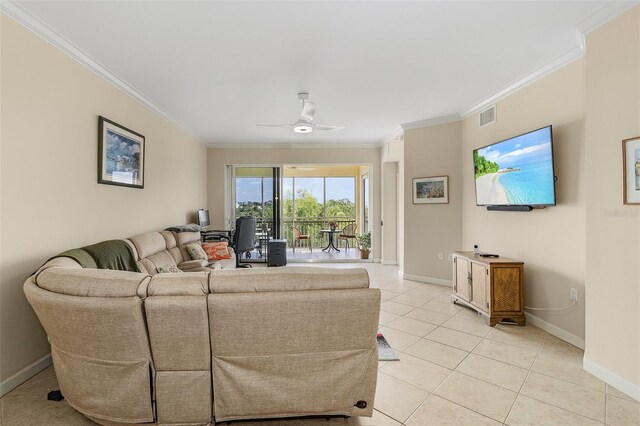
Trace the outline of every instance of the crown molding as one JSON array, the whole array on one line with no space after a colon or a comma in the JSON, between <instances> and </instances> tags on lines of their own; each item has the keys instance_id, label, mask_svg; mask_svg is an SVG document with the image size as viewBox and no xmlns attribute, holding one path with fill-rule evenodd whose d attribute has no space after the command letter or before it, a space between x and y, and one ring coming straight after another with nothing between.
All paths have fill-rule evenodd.
<instances>
[{"instance_id":1,"label":"crown molding","mask_svg":"<svg viewBox=\"0 0 640 426\"><path fill-rule=\"evenodd\" d=\"M403 126L398 126L393 132L379 141L377 145L381 147L382 147L391 142L397 139L398 136L402 135L404 131L402 127Z\"/></svg>"},{"instance_id":2,"label":"crown molding","mask_svg":"<svg viewBox=\"0 0 640 426\"><path fill-rule=\"evenodd\" d=\"M584 55L584 50L580 47L576 47L549 63L523 78L502 89L493 95L486 98L475 104L460 114L463 119L471 115L479 112L495 104L501 100L541 79L580 58Z\"/></svg>"},{"instance_id":3,"label":"crown molding","mask_svg":"<svg viewBox=\"0 0 640 426\"><path fill-rule=\"evenodd\" d=\"M178 128L189 134L208 148L328 148L327 144L310 144L300 145L300 142L292 143L208 143L137 90L132 86L85 53L37 18L13 0L0 0L0 11L63 52L73 59L130 96ZM383 146L395 137L401 131L423 128L458 121L478 112L582 57L586 50L586 36L604 24L625 12L640 4L640 0L611 1L574 27L577 46L551 62L490 96L480 101L461 113L427 119L403 124L390 135L374 143L360 144L349 143L338 148L375 147Z\"/></svg>"},{"instance_id":4,"label":"crown molding","mask_svg":"<svg viewBox=\"0 0 640 426\"><path fill-rule=\"evenodd\" d=\"M556 71L574 61L582 57L586 51L586 35L623 13L640 4L640 0L633 0L631 1L612 1L599 9L587 18L579 23L574 28L577 44L577 46L556 59L521 79L504 88L495 94L478 102L460 114L463 119L482 110L544 77Z\"/></svg>"},{"instance_id":5,"label":"crown molding","mask_svg":"<svg viewBox=\"0 0 640 426\"><path fill-rule=\"evenodd\" d=\"M461 119L460 114L453 114L417 121L401 124L401 127L404 131L422 128L445 124L460 121Z\"/></svg>"},{"instance_id":6,"label":"crown molding","mask_svg":"<svg viewBox=\"0 0 640 426\"><path fill-rule=\"evenodd\" d=\"M74 60L99 76L169 122L176 127L182 130L206 146L205 141L179 121L158 106L127 82L110 71L104 66L81 50L72 43L56 32L49 27L16 2L11 0L0 0L0 11L30 31L43 39L70 57Z\"/></svg>"},{"instance_id":7,"label":"crown molding","mask_svg":"<svg viewBox=\"0 0 640 426\"><path fill-rule=\"evenodd\" d=\"M587 35L601 26L620 15L638 5L640 5L640 0L623 1L617 0L619 1L612 1L601 8L575 26L577 32L583 36Z\"/></svg>"},{"instance_id":8,"label":"crown molding","mask_svg":"<svg viewBox=\"0 0 640 426\"><path fill-rule=\"evenodd\" d=\"M206 148L215 149L225 148L228 149L289 149L330 149L334 150L339 149L370 148L380 148L380 142L354 143L345 142L329 143L316 143L294 142L272 143L248 142L243 142L233 143L223 142L221 143L208 143Z\"/></svg>"}]
</instances>

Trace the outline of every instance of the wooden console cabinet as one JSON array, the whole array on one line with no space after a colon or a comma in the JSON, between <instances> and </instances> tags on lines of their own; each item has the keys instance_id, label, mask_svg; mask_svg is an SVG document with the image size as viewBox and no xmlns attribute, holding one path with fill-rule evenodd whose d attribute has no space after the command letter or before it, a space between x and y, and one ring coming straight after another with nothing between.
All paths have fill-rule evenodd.
<instances>
[{"instance_id":1,"label":"wooden console cabinet","mask_svg":"<svg viewBox=\"0 0 640 426\"><path fill-rule=\"evenodd\" d=\"M453 252L453 287L452 302L463 304L475 310L484 317L487 323L492 327L502 320L507 319L514 321L519 325L525 326L524 305L524 266L523 262L501 257L495 258L487 258L476 255L471 251Z\"/></svg>"}]
</instances>

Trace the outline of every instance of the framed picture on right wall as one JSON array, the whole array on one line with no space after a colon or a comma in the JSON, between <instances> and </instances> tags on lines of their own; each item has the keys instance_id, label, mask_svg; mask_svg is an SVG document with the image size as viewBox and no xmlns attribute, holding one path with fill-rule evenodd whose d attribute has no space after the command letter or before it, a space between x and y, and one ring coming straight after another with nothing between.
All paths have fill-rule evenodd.
<instances>
[{"instance_id":1,"label":"framed picture on right wall","mask_svg":"<svg viewBox=\"0 0 640 426\"><path fill-rule=\"evenodd\" d=\"M448 176L438 176L434 177L413 178L413 204L446 204L449 202L448 187Z\"/></svg>"},{"instance_id":2,"label":"framed picture on right wall","mask_svg":"<svg viewBox=\"0 0 640 426\"><path fill-rule=\"evenodd\" d=\"M624 198L624 204L640 204L640 136L633 138L622 140L623 152L623 164L624 190L623 194Z\"/></svg>"}]
</instances>

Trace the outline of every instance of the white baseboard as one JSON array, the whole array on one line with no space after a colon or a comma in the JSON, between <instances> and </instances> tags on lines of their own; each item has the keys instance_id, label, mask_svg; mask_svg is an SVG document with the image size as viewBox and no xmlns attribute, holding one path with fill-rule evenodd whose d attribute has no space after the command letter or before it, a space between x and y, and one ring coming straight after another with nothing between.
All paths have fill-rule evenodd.
<instances>
[{"instance_id":1,"label":"white baseboard","mask_svg":"<svg viewBox=\"0 0 640 426\"><path fill-rule=\"evenodd\" d=\"M52 365L52 358L50 353L49 353L1 382L0 383L0 397L11 391L24 382L43 370Z\"/></svg>"},{"instance_id":2,"label":"white baseboard","mask_svg":"<svg viewBox=\"0 0 640 426\"><path fill-rule=\"evenodd\" d=\"M384 265L398 265L398 264L397 260L381 260L381 263Z\"/></svg>"},{"instance_id":3,"label":"white baseboard","mask_svg":"<svg viewBox=\"0 0 640 426\"><path fill-rule=\"evenodd\" d=\"M408 274L404 273L403 276L404 279L415 281L422 282L439 285L452 287L452 280L446 280L437 278L422 276Z\"/></svg>"},{"instance_id":4,"label":"white baseboard","mask_svg":"<svg viewBox=\"0 0 640 426\"><path fill-rule=\"evenodd\" d=\"M583 369L593 375L624 393L634 399L640 402L640 386L629 381L593 362L589 360L585 356L583 359Z\"/></svg>"},{"instance_id":5,"label":"white baseboard","mask_svg":"<svg viewBox=\"0 0 640 426\"><path fill-rule=\"evenodd\" d=\"M579 348L584 350L585 346L585 339L575 335L540 318L525 311L525 316L528 323L537 327L551 334L556 337L573 345Z\"/></svg>"}]
</instances>

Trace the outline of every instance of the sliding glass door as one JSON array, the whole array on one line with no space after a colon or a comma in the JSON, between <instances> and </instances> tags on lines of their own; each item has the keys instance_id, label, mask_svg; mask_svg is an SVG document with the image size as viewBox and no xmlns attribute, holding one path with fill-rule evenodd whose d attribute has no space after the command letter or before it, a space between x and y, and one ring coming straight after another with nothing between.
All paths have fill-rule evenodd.
<instances>
[{"instance_id":1,"label":"sliding glass door","mask_svg":"<svg viewBox=\"0 0 640 426\"><path fill-rule=\"evenodd\" d=\"M235 226L235 219L244 216L252 216L256 218L256 239L280 238L281 233L280 204L280 167L240 167L236 166L233 170L233 221Z\"/></svg>"}]
</instances>

